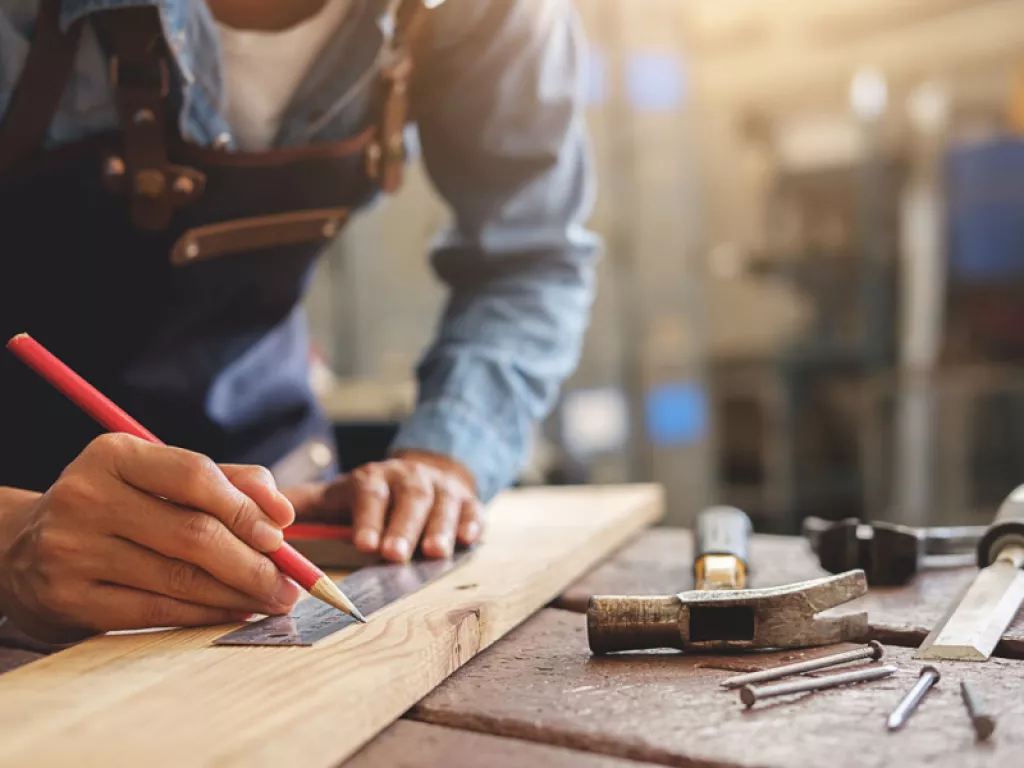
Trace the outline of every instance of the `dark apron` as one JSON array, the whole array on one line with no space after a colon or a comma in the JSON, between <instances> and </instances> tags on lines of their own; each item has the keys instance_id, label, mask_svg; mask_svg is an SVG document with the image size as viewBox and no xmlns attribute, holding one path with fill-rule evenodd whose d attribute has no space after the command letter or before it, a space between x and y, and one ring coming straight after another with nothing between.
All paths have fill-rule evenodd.
<instances>
[{"instance_id":1,"label":"dark apron","mask_svg":"<svg viewBox=\"0 0 1024 768\"><path fill-rule=\"evenodd\" d=\"M336 470L331 428L310 390L306 318L299 306L317 256L355 210L381 191L392 192L401 181L410 41L421 26L422 0L403 3L373 99L365 129L345 142L256 153L232 153L184 144L178 133L173 68L155 8L129 8L93 13L90 18L110 59L121 126L119 133L44 152L41 144L71 68L82 21L65 34L58 29L58 0L43 0L30 53L0 130L0 340L27 331L167 443L202 452L219 461L275 466L282 484L307 480ZM0 485L44 490L101 430L9 354L0 354Z\"/></svg>"}]
</instances>

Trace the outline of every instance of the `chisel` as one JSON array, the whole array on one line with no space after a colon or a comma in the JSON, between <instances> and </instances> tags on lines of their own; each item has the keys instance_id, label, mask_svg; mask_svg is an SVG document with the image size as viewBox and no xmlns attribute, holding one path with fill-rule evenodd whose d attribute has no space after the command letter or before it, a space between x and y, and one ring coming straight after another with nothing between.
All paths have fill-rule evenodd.
<instances>
[{"instance_id":1,"label":"chisel","mask_svg":"<svg viewBox=\"0 0 1024 768\"><path fill-rule=\"evenodd\" d=\"M995 518L978 545L977 556L980 570L974 580L925 640L915 657L921 659L976 661L987 660L1024 601L1024 488L1024 484L1012 492L1000 507Z\"/></svg>"},{"instance_id":2,"label":"chisel","mask_svg":"<svg viewBox=\"0 0 1024 768\"><path fill-rule=\"evenodd\" d=\"M695 526L695 543L694 576L697 590L726 589L745 589L749 567L748 551L752 525L748 516L736 507L716 506L703 511L698 515Z\"/></svg>"}]
</instances>

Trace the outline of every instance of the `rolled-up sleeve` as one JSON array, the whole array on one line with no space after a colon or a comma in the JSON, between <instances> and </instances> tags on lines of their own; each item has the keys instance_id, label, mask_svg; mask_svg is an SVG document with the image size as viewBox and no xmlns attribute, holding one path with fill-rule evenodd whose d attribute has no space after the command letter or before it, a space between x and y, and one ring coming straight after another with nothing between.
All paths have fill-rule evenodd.
<instances>
[{"instance_id":1,"label":"rolled-up sleeve","mask_svg":"<svg viewBox=\"0 0 1024 768\"><path fill-rule=\"evenodd\" d=\"M454 457L473 473L481 499L486 501L513 482L527 461L534 424L549 413L562 383L575 369L594 294L594 263L598 250L598 240L583 227L592 205L594 183L582 111L585 46L571 0L448 0L434 11L429 52L419 64L414 100L422 154L432 180L453 211L453 224L440 238L432 255L434 270L451 291L435 340L418 366L418 406L400 429L392 450L424 450Z\"/></svg>"}]
</instances>

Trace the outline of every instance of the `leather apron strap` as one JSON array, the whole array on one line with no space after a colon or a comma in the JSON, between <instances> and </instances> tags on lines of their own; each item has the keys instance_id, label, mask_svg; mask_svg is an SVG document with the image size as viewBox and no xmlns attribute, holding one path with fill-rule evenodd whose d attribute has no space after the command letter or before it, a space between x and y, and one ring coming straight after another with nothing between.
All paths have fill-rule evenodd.
<instances>
[{"instance_id":1,"label":"leather apron strap","mask_svg":"<svg viewBox=\"0 0 1024 768\"><path fill-rule=\"evenodd\" d=\"M114 191L131 194L133 222L142 229L159 230L168 227L175 208L199 198L205 187L205 176L194 168L172 165L168 159L169 131L176 131L167 118L172 59L156 7L121 7L88 16L110 58L110 70L123 138L123 157L109 156L103 181ZM84 19L78 19L65 33L60 28L60 0L41 0L35 33L23 70L0 125L0 175L40 151L72 70ZM409 91L416 47L425 35L428 8L424 0L391 0L388 10L394 29L382 53L382 68L376 106L376 134L365 150L367 175L386 193L394 193L401 185L406 158L404 131L409 118Z\"/></svg>"},{"instance_id":2,"label":"leather apron strap","mask_svg":"<svg viewBox=\"0 0 1024 768\"><path fill-rule=\"evenodd\" d=\"M170 93L171 53L167 46L158 9L152 6L120 8L93 14L92 21L100 41L110 57L110 71L123 138L123 158L114 159L123 163L123 172L108 172L104 177L113 190L130 193L132 220L138 228L149 230L162 230L169 226L175 207L188 203L201 194L205 184L204 176L194 169L170 165L168 157L168 122L165 106Z\"/></svg>"},{"instance_id":3,"label":"leather apron strap","mask_svg":"<svg viewBox=\"0 0 1024 768\"><path fill-rule=\"evenodd\" d=\"M31 44L19 79L15 87L0 125L0 175L33 156L41 148L70 76L77 51L83 20L79 19L65 32L60 29L60 0L41 0Z\"/></svg>"},{"instance_id":4,"label":"leather apron strap","mask_svg":"<svg viewBox=\"0 0 1024 768\"><path fill-rule=\"evenodd\" d=\"M386 194L394 193L401 185L407 158L404 131L409 118L409 91L417 52L426 34L427 6L424 0L392 0L388 11L392 20L393 32L382 53L383 58L376 110L378 116L375 139L367 148L366 165L368 176L377 183Z\"/></svg>"}]
</instances>

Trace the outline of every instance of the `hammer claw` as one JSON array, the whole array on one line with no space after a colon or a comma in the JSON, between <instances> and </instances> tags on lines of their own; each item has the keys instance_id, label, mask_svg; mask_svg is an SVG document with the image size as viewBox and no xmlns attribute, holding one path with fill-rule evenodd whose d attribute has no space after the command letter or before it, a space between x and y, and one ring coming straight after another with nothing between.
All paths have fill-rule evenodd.
<instances>
[{"instance_id":1,"label":"hammer claw","mask_svg":"<svg viewBox=\"0 0 1024 768\"><path fill-rule=\"evenodd\" d=\"M865 574L863 570L852 570L835 576L822 578L791 585L790 592L801 592L806 599L809 614L813 615L845 603L863 595L867 593L867 583Z\"/></svg>"}]
</instances>

